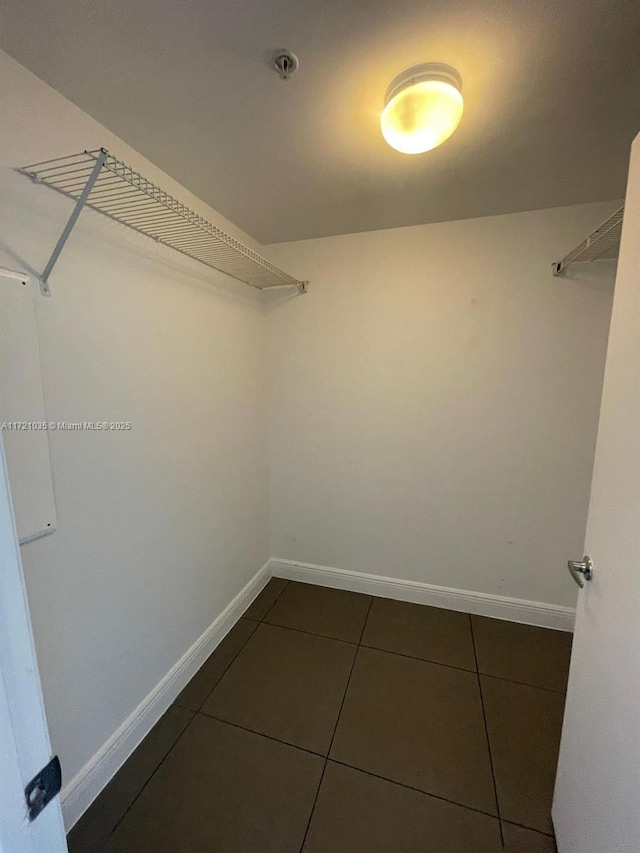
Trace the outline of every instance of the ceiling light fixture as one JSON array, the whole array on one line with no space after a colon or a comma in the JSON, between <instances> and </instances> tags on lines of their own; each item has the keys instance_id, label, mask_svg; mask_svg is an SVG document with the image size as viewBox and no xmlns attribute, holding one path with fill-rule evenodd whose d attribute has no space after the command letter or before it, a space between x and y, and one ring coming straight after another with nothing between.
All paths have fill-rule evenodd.
<instances>
[{"instance_id":1,"label":"ceiling light fixture","mask_svg":"<svg viewBox=\"0 0 640 853\"><path fill-rule=\"evenodd\" d=\"M402 153L415 154L429 151L444 142L457 128L463 114L463 98L461 92L461 78L457 71L448 65L437 63L428 63L412 67L396 77L387 89L384 109L381 115L381 128L383 136L389 145Z\"/></svg>"}]
</instances>

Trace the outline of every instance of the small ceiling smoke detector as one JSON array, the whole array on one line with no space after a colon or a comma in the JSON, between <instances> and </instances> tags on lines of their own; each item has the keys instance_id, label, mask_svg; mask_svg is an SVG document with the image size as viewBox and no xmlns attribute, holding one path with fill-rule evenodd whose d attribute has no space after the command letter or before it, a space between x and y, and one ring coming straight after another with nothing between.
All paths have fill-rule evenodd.
<instances>
[{"instance_id":1,"label":"small ceiling smoke detector","mask_svg":"<svg viewBox=\"0 0 640 853\"><path fill-rule=\"evenodd\" d=\"M413 154L429 151L444 142L457 128L463 114L463 98L461 92L461 78L457 71L448 65L437 63L427 63L412 67L395 78L387 89L384 109L381 115L381 131L388 144L402 153Z\"/></svg>"},{"instance_id":2,"label":"small ceiling smoke detector","mask_svg":"<svg viewBox=\"0 0 640 853\"><path fill-rule=\"evenodd\" d=\"M286 50L280 50L276 55L274 59L274 66L279 75L282 80L286 80L297 70L299 63L297 56L293 52Z\"/></svg>"}]
</instances>

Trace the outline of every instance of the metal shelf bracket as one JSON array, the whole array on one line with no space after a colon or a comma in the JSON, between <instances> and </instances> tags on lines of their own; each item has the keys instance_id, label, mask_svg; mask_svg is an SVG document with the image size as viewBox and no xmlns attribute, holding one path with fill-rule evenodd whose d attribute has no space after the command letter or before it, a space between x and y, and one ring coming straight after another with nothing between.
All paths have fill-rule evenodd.
<instances>
[{"instance_id":1,"label":"metal shelf bracket","mask_svg":"<svg viewBox=\"0 0 640 853\"><path fill-rule=\"evenodd\" d=\"M43 272L39 279L41 292L46 296L50 296L51 292L48 279L58 259L93 188L105 162L107 153L105 149L100 149L93 168L89 176L85 186L77 200L74 208ZM34 172L30 177L37 183L41 183L42 179Z\"/></svg>"}]
</instances>

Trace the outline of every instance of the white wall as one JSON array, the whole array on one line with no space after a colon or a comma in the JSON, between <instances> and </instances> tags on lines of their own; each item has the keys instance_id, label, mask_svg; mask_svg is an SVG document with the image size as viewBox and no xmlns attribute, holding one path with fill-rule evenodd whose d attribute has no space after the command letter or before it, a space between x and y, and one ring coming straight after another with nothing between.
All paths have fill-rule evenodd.
<instances>
[{"instance_id":1,"label":"white wall","mask_svg":"<svg viewBox=\"0 0 640 853\"><path fill-rule=\"evenodd\" d=\"M38 300L45 396L50 420L131 420L131 432L59 432L49 435L58 518L58 532L21 548L53 747L60 754L67 784L234 597L268 558L268 530L263 309L255 292L91 212L83 214L51 278L52 298ZM0 54L0 162L15 166L104 144L219 223L227 224L98 124L7 57ZM67 200L5 168L0 171L0 266L42 270L71 208Z\"/></svg>"},{"instance_id":2,"label":"white wall","mask_svg":"<svg viewBox=\"0 0 640 853\"><path fill-rule=\"evenodd\" d=\"M270 410L271 551L275 557L463 589L573 607L576 589L565 571L566 559L582 552L614 276L612 262L560 279L551 277L551 264L578 243L617 206L607 203L352 235L269 246L273 260L312 282L307 297L282 304L270 314L271 383Z\"/></svg>"}]
</instances>

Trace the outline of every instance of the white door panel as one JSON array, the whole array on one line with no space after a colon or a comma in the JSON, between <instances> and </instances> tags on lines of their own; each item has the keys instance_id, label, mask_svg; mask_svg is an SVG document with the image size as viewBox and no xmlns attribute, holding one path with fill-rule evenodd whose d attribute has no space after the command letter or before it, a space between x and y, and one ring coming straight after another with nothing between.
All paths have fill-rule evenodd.
<instances>
[{"instance_id":1,"label":"white door panel","mask_svg":"<svg viewBox=\"0 0 640 853\"><path fill-rule=\"evenodd\" d=\"M636 139L632 152L621 248L618 266L585 547L593 562L594 576L580 593L553 811L559 853L640 853L640 137ZM581 561L583 555L564 555Z\"/></svg>"},{"instance_id":2,"label":"white door panel","mask_svg":"<svg viewBox=\"0 0 640 853\"><path fill-rule=\"evenodd\" d=\"M0 433L0 738L0 853L66 853L67 849L59 801L57 796L33 822L29 822L23 791L25 786L51 759L51 750L33 642L19 548L12 509L3 441Z\"/></svg>"}]
</instances>

